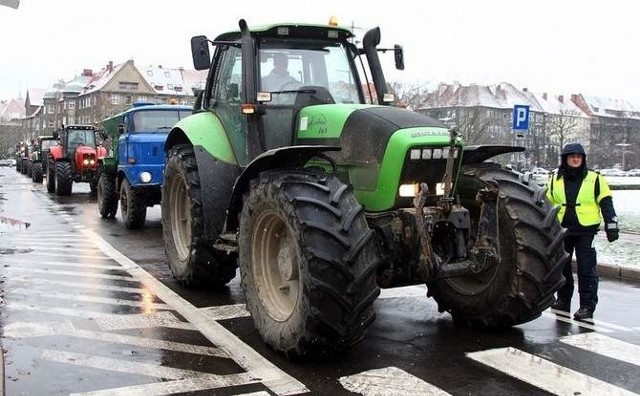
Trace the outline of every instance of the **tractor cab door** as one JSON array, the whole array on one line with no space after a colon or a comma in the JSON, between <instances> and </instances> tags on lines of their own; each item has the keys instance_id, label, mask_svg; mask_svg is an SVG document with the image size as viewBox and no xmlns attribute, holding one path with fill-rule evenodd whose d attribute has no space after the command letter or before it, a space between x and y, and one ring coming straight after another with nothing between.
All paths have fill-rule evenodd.
<instances>
[{"instance_id":1,"label":"tractor cab door","mask_svg":"<svg viewBox=\"0 0 640 396\"><path fill-rule=\"evenodd\" d=\"M242 86L242 52L240 48L231 46L221 46L216 54L214 69L219 77L212 83L208 107L220 120L231 145L239 165L245 165L249 162L246 148L247 144L247 116L242 114L240 90Z\"/></svg>"}]
</instances>

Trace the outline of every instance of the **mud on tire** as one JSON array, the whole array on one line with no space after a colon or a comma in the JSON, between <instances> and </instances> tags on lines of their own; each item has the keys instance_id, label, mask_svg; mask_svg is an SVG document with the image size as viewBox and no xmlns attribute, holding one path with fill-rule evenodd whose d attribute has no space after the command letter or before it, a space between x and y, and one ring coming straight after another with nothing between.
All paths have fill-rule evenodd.
<instances>
[{"instance_id":1,"label":"mud on tire","mask_svg":"<svg viewBox=\"0 0 640 396\"><path fill-rule=\"evenodd\" d=\"M292 358L318 357L331 354L349 347L363 338L366 328L375 318L373 303L379 294L375 273L378 258L372 231L368 227L363 210L347 187L337 177L321 173L298 171L273 171L264 173L253 181L250 190L244 197L244 204L240 217L239 244L239 263L248 309L252 316L257 330L268 345Z\"/></svg>"},{"instance_id":2,"label":"mud on tire","mask_svg":"<svg viewBox=\"0 0 640 396\"><path fill-rule=\"evenodd\" d=\"M202 197L198 168L193 149L190 145L176 145L170 150L164 172L161 207L164 244L170 268L175 279L185 287L220 287L226 284L236 276L236 255L229 255L223 256L211 251L204 239ZM221 215L211 213L207 216Z\"/></svg>"},{"instance_id":3,"label":"mud on tire","mask_svg":"<svg viewBox=\"0 0 640 396\"><path fill-rule=\"evenodd\" d=\"M499 189L498 203L499 241L499 253L502 260L496 267L477 275L445 279L428 283L428 294L438 302L439 311L449 311L456 322L472 326L497 327L517 325L537 318L553 301L553 294L563 284L562 268L568 259L563 243L565 232L556 219L557 210L544 197L544 188L526 186L520 181L517 174L501 168L496 164L485 163L467 166L459 177L457 190L463 206L471 211L472 227L477 226L480 208L475 200L476 192L494 181Z\"/></svg>"}]
</instances>

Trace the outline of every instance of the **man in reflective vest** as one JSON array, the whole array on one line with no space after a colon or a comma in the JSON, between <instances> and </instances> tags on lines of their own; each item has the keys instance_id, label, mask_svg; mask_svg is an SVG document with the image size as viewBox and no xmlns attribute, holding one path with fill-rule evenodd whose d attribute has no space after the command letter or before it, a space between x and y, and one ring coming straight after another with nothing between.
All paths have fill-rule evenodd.
<instances>
[{"instance_id":1,"label":"man in reflective vest","mask_svg":"<svg viewBox=\"0 0 640 396\"><path fill-rule=\"evenodd\" d=\"M604 178L597 173L588 169L586 163L586 152L580 143L568 143L561 152L561 162L557 171L553 173L547 187L547 198L555 205L560 205L558 219L567 230L565 241L565 249L571 258L575 250L578 279L578 290L580 298L580 307L574 314L574 319L579 320L592 318L598 299L597 292L598 286L597 259L593 239L599 228L602 216L608 241L612 242L618 239L619 233L617 217L614 208L610 189ZM552 304L552 309L569 312L574 288L571 259L562 270L567 282L558 291L556 301Z\"/></svg>"}]
</instances>

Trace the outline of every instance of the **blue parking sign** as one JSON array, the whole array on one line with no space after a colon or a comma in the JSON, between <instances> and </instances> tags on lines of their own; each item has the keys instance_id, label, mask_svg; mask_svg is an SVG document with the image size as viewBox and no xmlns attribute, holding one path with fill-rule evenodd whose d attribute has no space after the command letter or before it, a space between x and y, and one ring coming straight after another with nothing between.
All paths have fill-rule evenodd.
<instances>
[{"instance_id":1,"label":"blue parking sign","mask_svg":"<svg viewBox=\"0 0 640 396\"><path fill-rule=\"evenodd\" d=\"M528 130L529 118L529 107L531 106L525 105L514 105L513 113L513 117L512 130Z\"/></svg>"}]
</instances>

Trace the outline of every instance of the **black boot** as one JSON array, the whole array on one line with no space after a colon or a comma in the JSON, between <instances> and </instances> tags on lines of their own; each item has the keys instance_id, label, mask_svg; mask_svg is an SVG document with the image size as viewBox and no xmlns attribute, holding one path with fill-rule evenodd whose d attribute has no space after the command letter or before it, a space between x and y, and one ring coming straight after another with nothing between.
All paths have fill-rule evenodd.
<instances>
[{"instance_id":1,"label":"black boot","mask_svg":"<svg viewBox=\"0 0 640 396\"><path fill-rule=\"evenodd\" d=\"M556 299L552 305L551 304L551 309L560 311L569 312L571 304L571 300Z\"/></svg>"},{"instance_id":2,"label":"black boot","mask_svg":"<svg viewBox=\"0 0 640 396\"><path fill-rule=\"evenodd\" d=\"M595 309L591 307L580 307L580 309L574 313L574 319L576 320L580 320L589 319L593 318L593 314Z\"/></svg>"}]
</instances>

